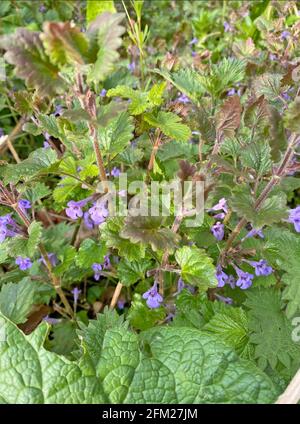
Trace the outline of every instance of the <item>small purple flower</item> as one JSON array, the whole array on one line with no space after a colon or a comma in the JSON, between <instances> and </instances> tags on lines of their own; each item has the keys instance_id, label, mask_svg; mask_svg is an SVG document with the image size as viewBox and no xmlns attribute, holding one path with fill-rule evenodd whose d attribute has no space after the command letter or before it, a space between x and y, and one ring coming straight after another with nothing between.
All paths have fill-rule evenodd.
<instances>
[{"instance_id":1,"label":"small purple flower","mask_svg":"<svg viewBox=\"0 0 300 424\"><path fill-rule=\"evenodd\" d=\"M300 233L300 206L298 206L295 208L290 210L289 215L288 222L292 223L293 224L296 231L296 232Z\"/></svg>"},{"instance_id":2,"label":"small purple flower","mask_svg":"<svg viewBox=\"0 0 300 424\"><path fill-rule=\"evenodd\" d=\"M94 278L97 282L100 278L102 269L102 265L99 263L94 263L92 266L92 268L94 272Z\"/></svg>"},{"instance_id":3,"label":"small purple flower","mask_svg":"<svg viewBox=\"0 0 300 424\"><path fill-rule=\"evenodd\" d=\"M4 241L7 237L13 237L20 232L17 225L13 218L12 219L11 214L7 214L3 216L0 216L0 243Z\"/></svg>"},{"instance_id":4,"label":"small purple flower","mask_svg":"<svg viewBox=\"0 0 300 424\"><path fill-rule=\"evenodd\" d=\"M221 241L224 237L224 226L221 222L217 222L216 224L211 227L211 231L215 238L219 241Z\"/></svg>"},{"instance_id":5,"label":"small purple flower","mask_svg":"<svg viewBox=\"0 0 300 424\"><path fill-rule=\"evenodd\" d=\"M60 323L61 320L60 319L52 318L47 315L47 316L44 317L43 320L44 321L51 325L54 325Z\"/></svg>"},{"instance_id":6,"label":"small purple flower","mask_svg":"<svg viewBox=\"0 0 300 424\"><path fill-rule=\"evenodd\" d=\"M124 308L126 303L125 299L119 299L117 303L117 305L118 309L123 310Z\"/></svg>"},{"instance_id":7,"label":"small purple flower","mask_svg":"<svg viewBox=\"0 0 300 424\"><path fill-rule=\"evenodd\" d=\"M230 275L228 280L227 283L228 284L229 284L232 289L234 289L236 284L236 282L235 278L231 275Z\"/></svg>"},{"instance_id":8,"label":"small purple flower","mask_svg":"<svg viewBox=\"0 0 300 424\"><path fill-rule=\"evenodd\" d=\"M280 36L280 38L282 41L288 39L291 35L291 33L289 31L285 30L283 31L282 32Z\"/></svg>"},{"instance_id":9,"label":"small purple flower","mask_svg":"<svg viewBox=\"0 0 300 424\"><path fill-rule=\"evenodd\" d=\"M215 273L218 282L218 286L219 288L224 287L227 282L228 282L229 278L229 277L222 269L221 265L219 263L217 266L216 273L216 275Z\"/></svg>"},{"instance_id":10,"label":"small purple flower","mask_svg":"<svg viewBox=\"0 0 300 424\"><path fill-rule=\"evenodd\" d=\"M90 217L89 213L88 212L84 212L83 218L85 227L90 230L92 230L95 226L93 222Z\"/></svg>"},{"instance_id":11,"label":"small purple flower","mask_svg":"<svg viewBox=\"0 0 300 424\"><path fill-rule=\"evenodd\" d=\"M254 276L254 275L251 274L242 270L235 266L234 267L238 276L238 278L236 282L236 286L237 286L244 290L249 288L252 284Z\"/></svg>"},{"instance_id":12,"label":"small purple flower","mask_svg":"<svg viewBox=\"0 0 300 424\"><path fill-rule=\"evenodd\" d=\"M227 96L232 96L236 94L236 92L235 88L230 89L227 93Z\"/></svg>"},{"instance_id":13,"label":"small purple flower","mask_svg":"<svg viewBox=\"0 0 300 424\"><path fill-rule=\"evenodd\" d=\"M196 57L197 56L197 52L196 51L192 51L191 54L192 57Z\"/></svg>"},{"instance_id":14,"label":"small purple flower","mask_svg":"<svg viewBox=\"0 0 300 424\"><path fill-rule=\"evenodd\" d=\"M118 167L114 167L111 171L111 176L116 177L116 178L120 176L121 172L119 168Z\"/></svg>"},{"instance_id":15,"label":"small purple flower","mask_svg":"<svg viewBox=\"0 0 300 424\"><path fill-rule=\"evenodd\" d=\"M110 260L109 255L105 255L104 258L103 268L105 269L109 269L111 267L111 263Z\"/></svg>"},{"instance_id":16,"label":"small purple flower","mask_svg":"<svg viewBox=\"0 0 300 424\"><path fill-rule=\"evenodd\" d=\"M189 46L190 44L191 46L197 44L199 40L197 39L199 38L195 37L189 42Z\"/></svg>"},{"instance_id":17,"label":"small purple flower","mask_svg":"<svg viewBox=\"0 0 300 424\"><path fill-rule=\"evenodd\" d=\"M1 224L0 227L0 243L1 243L6 239L7 235L7 229L5 225L3 224Z\"/></svg>"},{"instance_id":18,"label":"small purple flower","mask_svg":"<svg viewBox=\"0 0 300 424\"><path fill-rule=\"evenodd\" d=\"M231 25L226 21L225 20L223 24L224 28L224 31L227 32L231 32L233 29Z\"/></svg>"},{"instance_id":19,"label":"small purple flower","mask_svg":"<svg viewBox=\"0 0 300 424\"><path fill-rule=\"evenodd\" d=\"M54 113L53 113L55 117L58 117L62 115L63 111L63 109L62 104L61 106L60 104L56 106L55 109Z\"/></svg>"},{"instance_id":20,"label":"small purple flower","mask_svg":"<svg viewBox=\"0 0 300 424\"><path fill-rule=\"evenodd\" d=\"M78 219L76 218L81 218L83 215L82 207L83 205L81 201L77 202L72 200L67 203L67 207L68 206L65 211L67 216L74 220Z\"/></svg>"},{"instance_id":21,"label":"small purple flower","mask_svg":"<svg viewBox=\"0 0 300 424\"><path fill-rule=\"evenodd\" d=\"M18 202L19 207L22 209L30 209L31 207L31 202L25 199L20 199Z\"/></svg>"},{"instance_id":22,"label":"small purple flower","mask_svg":"<svg viewBox=\"0 0 300 424\"><path fill-rule=\"evenodd\" d=\"M131 73L133 73L134 72L136 67L135 62L132 62L127 65L129 66L127 66Z\"/></svg>"},{"instance_id":23,"label":"small purple flower","mask_svg":"<svg viewBox=\"0 0 300 424\"><path fill-rule=\"evenodd\" d=\"M107 217L109 213L108 210L103 202L96 202L94 206L89 209L89 214L91 218L95 225L98 225L104 222Z\"/></svg>"},{"instance_id":24,"label":"small purple flower","mask_svg":"<svg viewBox=\"0 0 300 424\"><path fill-rule=\"evenodd\" d=\"M58 264L58 259L55 253L48 253L48 260L49 260L51 265L54 267ZM41 257L38 261L43 263L46 267L46 262L43 256L41 256Z\"/></svg>"},{"instance_id":25,"label":"small purple flower","mask_svg":"<svg viewBox=\"0 0 300 424\"><path fill-rule=\"evenodd\" d=\"M74 303L77 304L78 299L81 292L80 288L79 290L78 287L76 287L71 291L72 295L73 293Z\"/></svg>"},{"instance_id":26,"label":"small purple flower","mask_svg":"<svg viewBox=\"0 0 300 424\"><path fill-rule=\"evenodd\" d=\"M233 299L229 297L224 297L218 294L215 294L215 297L220 301L226 304L232 305L233 303Z\"/></svg>"},{"instance_id":27,"label":"small purple flower","mask_svg":"<svg viewBox=\"0 0 300 424\"><path fill-rule=\"evenodd\" d=\"M39 12L44 13L48 10L47 9L46 6L42 4L41 6L40 4L39 11Z\"/></svg>"},{"instance_id":28,"label":"small purple flower","mask_svg":"<svg viewBox=\"0 0 300 424\"><path fill-rule=\"evenodd\" d=\"M158 293L157 287L157 283L155 280L154 283L152 287L142 295L143 299L146 299L146 303L148 307L152 309L160 307L160 304L163 300L162 296Z\"/></svg>"},{"instance_id":29,"label":"small purple flower","mask_svg":"<svg viewBox=\"0 0 300 424\"><path fill-rule=\"evenodd\" d=\"M103 88L100 93L100 97L105 97L107 92L107 90Z\"/></svg>"},{"instance_id":30,"label":"small purple flower","mask_svg":"<svg viewBox=\"0 0 300 424\"><path fill-rule=\"evenodd\" d=\"M277 56L275 54L271 53L270 53L269 57L271 61L276 61L277 60Z\"/></svg>"},{"instance_id":31,"label":"small purple flower","mask_svg":"<svg viewBox=\"0 0 300 424\"><path fill-rule=\"evenodd\" d=\"M15 261L16 265L18 265L20 270L24 271L32 267L32 263L30 259L31 258L18 256L17 257Z\"/></svg>"},{"instance_id":32,"label":"small purple flower","mask_svg":"<svg viewBox=\"0 0 300 424\"><path fill-rule=\"evenodd\" d=\"M210 209L208 210L211 211L217 211L221 210L225 213L229 212L228 211L227 200L224 198L223 198L219 200L219 202Z\"/></svg>"},{"instance_id":33,"label":"small purple flower","mask_svg":"<svg viewBox=\"0 0 300 424\"><path fill-rule=\"evenodd\" d=\"M262 227L261 229L258 229L252 228L242 240L256 236L259 236L260 238L264 238L264 235L262 231Z\"/></svg>"},{"instance_id":34,"label":"small purple flower","mask_svg":"<svg viewBox=\"0 0 300 424\"><path fill-rule=\"evenodd\" d=\"M177 101L181 103L186 104L190 103L190 101L189 97L182 93L177 97Z\"/></svg>"},{"instance_id":35,"label":"small purple flower","mask_svg":"<svg viewBox=\"0 0 300 424\"><path fill-rule=\"evenodd\" d=\"M271 274L272 274L273 270L271 266L269 266L266 260L261 259L260 261L245 261L253 267L254 267L256 276L267 276Z\"/></svg>"},{"instance_id":36,"label":"small purple flower","mask_svg":"<svg viewBox=\"0 0 300 424\"><path fill-rule=\"evenodd\" d=\"M43 147L44 149L51 148L51 146L47 140L44 140L43 145Z\"/></svg>"}]
</instances>

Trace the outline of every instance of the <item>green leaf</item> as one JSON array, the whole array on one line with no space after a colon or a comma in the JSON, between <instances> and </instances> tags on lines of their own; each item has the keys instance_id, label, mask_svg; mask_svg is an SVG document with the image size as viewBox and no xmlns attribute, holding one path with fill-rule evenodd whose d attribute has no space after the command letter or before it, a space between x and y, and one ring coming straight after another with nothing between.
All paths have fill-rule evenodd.
<instances>
[{"instance_id":1,"label":"green leaf","mask_svg":"<svg viewBox=\"0 0 300 424\"><path fill-rule=\"evenodd\" d=\"M68 22L44 22L43 27L43 33L40 35L46 52L50 58L51 62L56 65L63 66L67 64L81 65L86 62L86 54L88 50L88 40L83 32L81 32L79 28L73 26Z\"/></svg>"},{"instance_id":2,"label":"green leaf","mask_svg":"<svg viewBox=\"0 0 300 424\"><path fill-rule=\"evenodd\" d=\"M36 89L39 93L39 95L53 97L57 94L62 94L65 89L65 83L59 75L59 70L57 66L52 63L45 52L38 32L33 32L19 27L14 34L8 37L3 37L0 41L0 46L6 50L4 57L10 64L15 65L15 71L17 76L25 80L27 85Z\"/></svg>"},{"instance_id":3,"label":"green leaf","mask_svg":"<svg viewBox=\"0 0 300 424\"><path fill-rule=\"evenodd\" d=\"M250 362L239 358L233 351L214 337L194 329L164 327L151 329L139 335L130 331L114 311L107 311L81 331L82 346L84 354L78 361L72 361L46 350L42 346L47 334L47 324L41 324L30 336L26 336L4 316L0 315L1 338L0 349L1 364L10 364L10 368L0 367L0 399L2 403L84 403L196 403L273 403L278 394L278 390L267 376Z\"/></svg>"},{"instance_id":4,"label":"green leaf","mask_svg":"<svg viewBox=\"0 0 300 424\"><path fill-rule=\"evenodd\" d=\"M119 114L116 118L112 119L109 124L105 128L99 127L98 133L100 142L105 152L111 156L111 159L123 151L129 143L133 136L133 131L134 129L132 116L131 118L126 111Z\"/></svg>"},{"instance_id":5,"label":"green leaf","mask_svg":"<svg viewBox=\"0 0 300 424\"><path fill-rule=\"evenodd\" d=\"M165 310L162 306L158 308L150 309L145 303L140 294L135 293L131 305L128 315L128 319L132 327L138 330L146 330L151 328L155 326L159 322L164 320L166 316Z\"/></svg>"},{"instance_id":6,"label":"green leaf","mask_svg":"<svg viewBox=\"0 0 300 424\"><path fill-rule=\"evenodd\" d=\"M152 106L159 106L162 104L163 100L163 98L162 97L166 87L166 82L163 82L159 84L154 84L153 86L148 93L148 97L149 101Z\"/></svg>"},{"instance_id":7,"label":"green leaf","mask_svg":"<svg viewBox=\"0 0 300 424\"><path fill-rule=\"evenodd\" d=\"M300 132L300 96L299 96L294 99L294 101L290 103L287 109L285 110L284 115L284 121L285 127L291 131L296 133L299 134Z\"/></svg>"},{"instance_id":8,"label":"green leaf","mask_svg":"<svg viewBox=\"0 0 300 424\"><path fill-rule=\"evenodd\" d=\"M51 351L63 356L68 357L68 355L76 349L79 341L76 333L77 327L75 323L71 321L67 321L63 321L58 323L52 326L52 330L51 339L47 344L47 348Z\"/></svg>"},{"instance_id":9,"label":"green leaf","mask_svg":"<svg viewBox=\"0 0 300 424\"><path fill-rule=\"evenodd\" d=\"M205 323L205 321L201 313L201 306L203 303L203 299L200 294L194 295L187 289L183 289L177 296L176 301L176 313L171 325L176 326L198 328L196 329L201 329Z\"/></svg>"},{"instance_id":10,"label":"green leaf","mask_svg":"<svg viewBox=\"0 0 300 424\"><path fill-rule=\"evenodd\" d=\"M254 169L257 173L257 175L261 176L266 174L270 172L272 167L271 154L271 150L269 144L266 142L261 142L259 143L251 144L247 146L242 150L241 155L241 161L243 166Z\"/></svg>"},{"instance_id":11,"label":"green leaf","mask_svg":"<svg viewBox=\"0 0 300 424\"><path fill-rule=\"evenodd\" d=\"M24 197L33 203L34 203L43 198L48 196L51 192L50 188L48 186L41 182L37 182L33 184L32 185L31 183L29 187L27 187L24 193Z\"/></svg>"},{"instance_id":12,"label":"green leaf","mask_svg":"<svg viewBox=\"0 0 300 424\"><path fill-rule=\"evenodd\" d=\"M9 283L5 284L1 287L0 298L0 310L2 314L12 321L17 324L24 323L26 320L27 316L31 310L33 305L33 299L35 292L35 287L31 283L30 279L26 277L17 283Z\"/></svg>"},{"instance_id":13,"label":"green leaf","mask_svg":"<svg viewBox=\"0 0 300 424\"><path fill-rule=\"evenodd\" d=\"M286 317L281 308L281 299L280 292L266 288L257 288L247 292L247 298L245 305L249 310L249 327L251 331L250 340L255 346L255 356L258 360L258 364L263 369L267 368L268 363L274 370L279 360L285 367L289 368L293 357L299 361L300 345L293 342L292 337L292 331L293 327Z\"/></svg>"},{"instance_id":14,"label":"green leaf","mask_svg":"<svg viewBox=\"0 0 300 424\"><path fill-rule=\"evenodd\" d=\"M241 308L237 308L229 306L222 312L217 312L203 328L205 330L217 336L226 344L231 347L242 357L248 359L253 359L253 348L250 344L249 339L250 334L249 330L248 319L245 311Z\"/></svg>"},{"instance_id":15,"label":"green leaf","mask_svg":"<svg viewBox=\"0 0 300 424\"><path fill-rule=\"evenodd\" d=\"M29 236L27 244L27 252L28 256L33 256L36 251L42 235L42 226L41 222L35 221L33 221L28 228L28 236Z\"/></svg>"},{"instance_id":16,"label":"green leaf","mask_svg":"<svg viewBox=\"0 0 300 424\"><path fill-rule=\"evenodd\" d=\"M148 260L138 261L130 261L123 258L118 265L118 277L120 282L125 286L129 286L135 283L140 280L145 280L145 272L150 268L152 263Z\"/></svg>"},{"instance_id":17,"label":"green leaf","mask_svg":"<svg viewBox=\"0 0 300 424\"><path fill-rule=\"evenodd\" d=\"M123 218L119 217L115 217L112 219L108 219L101 227L101 233L103 240L105 240L107 247L117 249L119 256L125 257L130 261L135 261L140 260L145 257L145 246L141 243L135 244L124 238L120 236L121 230L123 228L124 222Z\"/></svg>"},{"instance_id":18,"label":"green leaf","mask_svg":"<svg viewBox=\"0 0 300 424\"><path fill-rule=\"evenodd\" d=\"M125 225L121 233L121 237L129 239L133 243L139 243L150 244L153 251L169 249L173 249L178 243L180 237L168 228L159 228L163 223L161 217L141 217L143 216L132 217L130 216L125 219Z\"/></svg>"},{"instance_id":19,"label":"green leaf","mask_svg":"<svg viewBox=\"0 0 300 424\"><path fill-rule=\"evenodd\" d=\"M241 115L242 109L240 101L239 96L230 96L223 104L217 114L216 119L216 127L217 134L220 139L224 137L234 137L235 133L235 130L239 128L240 124Z\"/></svg>"},{"instance_id":20,"label":"green leaf","mask_svg":"<svg viewBox=\"0 0 300 424\"><path fill-rule=\"evenodd\" d=\"M107 252L106 246L103 242L98 243L91 239L85 239L81 244L76 257L76 265L84 269L90 268L93 263L103 263L104 257Z\"/></svg>"},{"instance_id":21,"label":"green leaf","mask_svg":"<svg viewBox=\"0 0 300 424\"><path fill-rule=\"evenodd\" d=\"M93 20L100 14L107 11L108 12L115 13L116 11L113 0L87 0L86 13L86 19L88 24Z\"/></svg>"},{"instance_id":22,"label":"green leaf","mask_svg":"<svg viewBox=\"0 0 300 424\"><path fill-rule=\"evenodd\" d=\"M114 63L119 59L119 55L117 49L121 46L122 42L121 35L125 32L125 28L119 24L124 19L124 14L117 13L113 14L108 12L104 12L89 24L86 34L90 41L90 54L94 54L96 56L96 60L88 76L88 80L95 82L103 81L112 71L114 67Z\"/></svg>"},{"instance_id":23,"label":"green leaf","mask_svg":"<svg viewBox=\"0 0 300 424\"><path fill-rule=\"evenodd\" d=\"M0 399L2 403L35 404L39 403L52 404L61 404L66 403L75 404L94 403L99 404L107 402L107 398L103 393L99 379L92 375L87 375L79 363L72 362L52 352L47 351L43 346L49 328L46 323L41 324L30 336L26 336L9 320L0 314L0 323L1 333L4 337L0 344L0 354L1 364L10 363L9 368L1 366L0 371Z\"/></svg>"},{"instance_id":24,"label":"green leaf","mask_svg":"<svg viewBox=\"0 0 300 424\"><path fill-rule=\"evenodd\" d=\"M217 281L215 275L216 271L212 259L208 256L204 250L200 249L195 246L184 246L176 251L175 256L177 262L181 268L181 276L184 281L198 287L203 290L206 290L210 287L217 287Z\"/></svg>"},{"instance_id":25,"label":"green leaf","mask_svg":"<svg viewBox=\"0 0 300 424\"><path fill-rule=\"evenodd\" d=\"M146 110L152 106L149 100L148 93L137 90L135 90L130 87L120 85L116 87L111 89L106 93L107 97L121 97L126 99L130 99L131 101L128 108L130 114L135 115L139 115L146 111Z\"/></svg>"},{"instance_id":26,"label":"green leaf","mask_svg":"<svg viewBox=\"0 0 300 424\"><path fill-rule=\"evenodd\" d=\"M270 111L269 110L268 105L263 95L262 95L256 99L251 101L248 105L244 115L244 121L246 126L252 129L254 127L259 127L265 125L268 121Z\"/></svg>"},{"instance_id":27,"label":"green leaf","mask_svg":"<svg viewBox=\"0 0 300 424\"><path fill-rule=\"evenodd\" d=\"M40 123L43 131L56 138L60 139L62 135L57 122L57 118L53 115L38 114L38 118Z\"/></svg>"},{"instance_id":28,"label":"green leaf","mask_svg":"<svg viewBox=\"0 0 300 424\"><path fill-rule=\"evenodd\" d=\"M33 177L46 170L57 161L57 156L56 152L52 149L45 149L41 148L33 151L29 156L29 157L20 163L15 165L11 164L4 166L2 170L0 166L0 173L3 175L5 184L10 183L15 184L22 180L23 181L27 181Z\"/></svg>"},{"instance_id":29,"label":"green leaf","mask_svg":"<svg viewBox=\"0 0 300 424\"><path fill-rule=\"evenodd\" d=\"M191 132L190 128L186 125L180 123L181 118L175 114L171 112L159 112L157 116L155 116L152 114L145 114L144 117L145 121L150 124L150 125L160 129L166 136L172 139L179 141L188 141L191 136Z\"/></svg>"}]
</instances>

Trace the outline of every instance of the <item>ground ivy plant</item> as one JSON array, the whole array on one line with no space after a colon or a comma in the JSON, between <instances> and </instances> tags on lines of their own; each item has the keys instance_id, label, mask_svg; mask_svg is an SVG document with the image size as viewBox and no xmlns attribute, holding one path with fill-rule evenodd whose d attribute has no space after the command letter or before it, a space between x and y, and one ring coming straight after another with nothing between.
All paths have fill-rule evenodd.
<instances>
[{"instance_id":1,"label":"ground ivy plant","mask_svg":"<svg viewBox=\"0 0 300 424\"><path fill-rule=\"evenodd\" d=\"M3 55L0 67L0 403L274 403L300 367L300 257L299 154L300 136L299 41L300 15L296 2L201 2L95 1L10 1L0 3L0 48Z\"/></svg>"}]
</instances>

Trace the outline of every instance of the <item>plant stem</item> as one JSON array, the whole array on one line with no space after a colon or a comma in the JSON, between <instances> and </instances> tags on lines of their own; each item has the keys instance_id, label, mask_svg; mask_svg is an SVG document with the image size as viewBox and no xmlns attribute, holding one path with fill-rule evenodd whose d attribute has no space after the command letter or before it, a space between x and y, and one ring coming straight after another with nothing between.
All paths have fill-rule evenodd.
<instances>
[{"instance_id":1,"label":"plant stem","mask_svg":"<svg viewBox=\"0 0 300 424\"><path fill-rule=\"evenodd\" d=\"M113 294L113 296L110 304L110 308L112 311L116 305L122 289L123 285L119 282L118 282Z\"/></svg>"}]
</instances>

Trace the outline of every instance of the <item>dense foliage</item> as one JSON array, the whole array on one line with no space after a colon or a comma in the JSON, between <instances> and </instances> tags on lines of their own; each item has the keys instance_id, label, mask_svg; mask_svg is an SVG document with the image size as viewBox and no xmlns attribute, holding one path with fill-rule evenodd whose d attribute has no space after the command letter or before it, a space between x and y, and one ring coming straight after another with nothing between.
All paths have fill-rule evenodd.
<instances>
[{"instance_id":1,"label":"dense foliage","mask_svg":"<svg viewBox=\"0 0 300 424\"><path fill-rule=\"evenodd\" d=\"M300 8L296 1L133 1L64 0L26 1L2 0L0 7L0 153L0 403L274 403L300 367L300 205L299 153L300 133ZM176 195L151 192L159 184L163 190L172 183L188 202L178 205Z\"/></svg>"}]
</instances>

